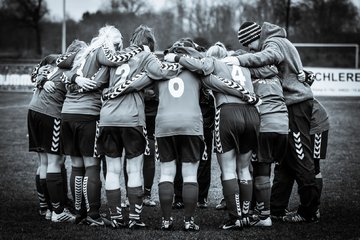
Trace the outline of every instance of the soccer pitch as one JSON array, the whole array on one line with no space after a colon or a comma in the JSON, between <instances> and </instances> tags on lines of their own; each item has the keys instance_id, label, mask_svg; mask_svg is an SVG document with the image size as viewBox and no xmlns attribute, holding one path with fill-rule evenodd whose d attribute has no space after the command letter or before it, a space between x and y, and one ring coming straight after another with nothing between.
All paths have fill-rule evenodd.
<instances>
[{"instance_id":1,"label":"soccer pitch","mask_svg":"<svg viewBox=\"0 0 360 240\"><path fill-rule=\"evenodd\" d=\"M360 159L360 139L358 135L360 127L360 98L356 97L349 98L339 97L319 97L320 102L325 106L330 117L330 126L327 159L321 161L321 170L324 180L324 186L321 198L321 218L319 223L307 224L292 224L280 222L273 222L273 226L269 228L247 228L241 231L229 231L219 230L218 226L227 218L226 212L216 210L215 206L221 198L220 171L214 154L212 165L212 179L209 197L210 207L206 209L197 209L195 218L200 227L200 232L190 233L181 231L183 210L173 210L175 221L175 230L170 232L164 232L160 230L161 218L161 211L159 205L153 208L145 207L143 211L143 221L149 226L144 230L137 230L102 228L92 228L87 226L62 223L58 224L47 221L37 214L38 202L35 187L35 174L37 166L37 155L28 152L27 125L27 105L31 98L31 92L22 92L2 91L0 95L0 171L0 239L112 239L116 238L129 239L278 239L360 239ZM290 207L296 207L299 201L294 187L293 195L291 199ZM157 169L153 191L154 196L157 201L157 186L159 175L157 164ZM102 210L105 210L106 203L104 198ZM72 170L67 160L68 171Z\"/></svg>"}]
</instances>

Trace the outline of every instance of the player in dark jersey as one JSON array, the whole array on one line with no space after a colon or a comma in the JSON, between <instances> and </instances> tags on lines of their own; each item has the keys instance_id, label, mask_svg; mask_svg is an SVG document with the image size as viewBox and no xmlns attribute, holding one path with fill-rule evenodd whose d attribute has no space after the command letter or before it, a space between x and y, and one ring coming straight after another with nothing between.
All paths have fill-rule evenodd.
<instances>
[{"instance_id":1,"label":"player in dark jersey","mask_svg":"<svg viewBox=\"0 0 360 240\"><path fill-rule=\"evenodd\" d=\"M321 172L320 167L320 159L326 159L326 155L328 142L328 132L330 127L329 118L328 114L324 106L314 97L314 101L310 125L310 129L311 143L313 151L313 158L315 169L315 178L316 184L321 196L323 185L323 181ZM280 178L275 178L274 180L280 191L278 195L272 197L271 205L273 209L274 208L284 211L288 208L289 201L292 191L295 179L291 176L282 174ZM318 206L318 210L316 211L316 215L319 220L320 216L320 197L319 199Z\"/></svg>"},{"instance_id":2,"label":"player in dark jersey","mask_svg":"<svg viewBox=\"0 0 360 240\"><path fill-rule=\"evenodd\" d=\"M252 178L249 169L251 154L253 150L257 151L257 139L259 123L259 115L256 108L248 103L242 94L236 92L238 97L223 93L224 90L215 85L209 78L210 74L233 80L244 89L248 91L249 95L253 94L253 88L249 69L229 66L219 60L227 55L227 51L223 45L219 43L207 49L206 58L198 59L179 55L175 56L171 55L164 56L166 60L179 62L183 66L192 71L200 73L205 76L203 83L212 90L215 98L215 104L217 108L215 122L215 138L217 157L221 169L223 190L230 219L219 227L222 229L240 229L245 225L249 225L249 217L248 212L252 194ZM242 196L240 202L240 194Z\"/></svg>"},{"instance_id":3,"label":"player in dark jersey","mask_svg":"<svg viewBox=\"0 0 360 240\"><path fill-rule=\"evenodd\" d=\"M234 57L229 57L224 60L225 62L247 67L256 67L269 65L273 64L278 68L280 80L281 80L286 104L288 109L289 125L288 149L284 160L279 167L279 173L292 175L297 181L299 188L298 192L301 202L297 211L285 216L285 212L280 211L276 212L276 209L271 208L271 215L280 217L289 222L314 222L318 221L316 214L318 208L319 196L319 192L316 186L314 166L312 155L310 131L310 123L313 104L313 94L309 85L304 83L305 77L301 60L298 52L291 42L286 37L287 35L285 29L265 21L261 26L253 22L246 22L241 25L238 34L238 38L241 44L256 52L244 54ZM281 195L274 184L272 188L272 195L276 194Z\"/></svg>"},{"instance_id":4,"label":"player in dark jersey","mask_svg":"<svg viewBox=\"0 0 360 240\"><path fill-rule=\"evenodd\" d=\"M66 90L64 84L61 80L62 73L69 69L62 69L56 66L56 62L58 55L53 54L45 58L33 72L32 79L34 79L36 88L29 106L28 119L29 141L29 150L37 152L41 160L39 181L41 185L36 188L44 191L39 192L41 200L46 199L49 201L40 202L43 208L45 203L48 208L46 218L54 222L75 222L75 216L65 207L67 199L67 177L64 164L65 157L63 157L60 144L61 140L60 128L61 120L61 110L65 97ZM74 40L67 49L66 54L76 56L80 49L85 48L86 44L82 41ZM52 207L52 212L49 211Z\"/></svg>"}]
</instances>

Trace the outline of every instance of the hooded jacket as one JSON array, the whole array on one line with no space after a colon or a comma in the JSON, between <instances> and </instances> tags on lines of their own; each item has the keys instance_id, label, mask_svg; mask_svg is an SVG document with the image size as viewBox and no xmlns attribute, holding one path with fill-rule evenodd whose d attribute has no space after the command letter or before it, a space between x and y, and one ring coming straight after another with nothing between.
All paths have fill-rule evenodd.
<instances>
[{"instance_id":1,"label":"hooded jacket","mask_svg":"<svg viewBox=\"0 0 360 240\"><path fill-rule=\"evenodd\" d=\"M259 52L253 53L249 53L237 56L240 66L249 67L259 67L273 64L278 68L279 74L282 84L286 105L290 105L313 99L313 94L308 84L298 81L297 75L304 69L298 52L294 46L286 37L286 33L285 29L273 24L266 22L263 23L259 41Z\"/></svg>"}]
</instances>

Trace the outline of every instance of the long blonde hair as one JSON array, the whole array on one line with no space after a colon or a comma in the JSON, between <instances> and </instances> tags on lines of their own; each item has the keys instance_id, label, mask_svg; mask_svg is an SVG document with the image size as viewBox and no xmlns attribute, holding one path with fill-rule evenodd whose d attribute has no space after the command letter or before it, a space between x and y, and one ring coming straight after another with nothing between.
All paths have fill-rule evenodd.
<instances>
[{"instance_id":1,"label":"long blonde hair","mask_svg":"<svg viewBox=\"0 0 360 240\"><path fill-rule=\"evenodd\" d=\"M122 36L121 32L116 28L113 26L107 25L101 28L100 28L98 32L98 36L93 38L91 41L90 45L86 48L79 58L75 60L73 67L74 68L75 68L81 65L81 64L88 55L90 53L96 49L104 45L106 47L111 51L115 52L115 45L117 44L119 48L121 51L123 47Z\"/></svg>"}]
</instances>

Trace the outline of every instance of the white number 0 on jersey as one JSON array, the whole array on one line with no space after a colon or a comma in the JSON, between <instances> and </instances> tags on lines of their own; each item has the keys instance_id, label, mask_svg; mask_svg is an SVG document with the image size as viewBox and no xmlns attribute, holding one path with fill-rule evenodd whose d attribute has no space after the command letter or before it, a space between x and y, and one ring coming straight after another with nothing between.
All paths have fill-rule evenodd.
<instances>
[{"instance_id":1,"label":"white number 0 on jersey","mask_svg":"<svg viewBox=\"0 0 360 240\"><path fill-rule=\"evenodd\" d=\"M245 82L246 80L241 68L239 66L235 65L232 66L232 71L231 76L232 74L232 79L237 82L240 83L241 86L245 86Z\"/></svg>"},{"instance_id":2,"label":"white number 0 on jersey","mask_svg":"<svg viewBox=\"0 0 360 240\"><path fill-rule=\"evenodd\" d=\"M182 96L184 92L184 83L182 79L178 77L177 77L169 80L168 84L168 88L170 93L174 98L178 98Z\"/></svg>"}]
</instances>

